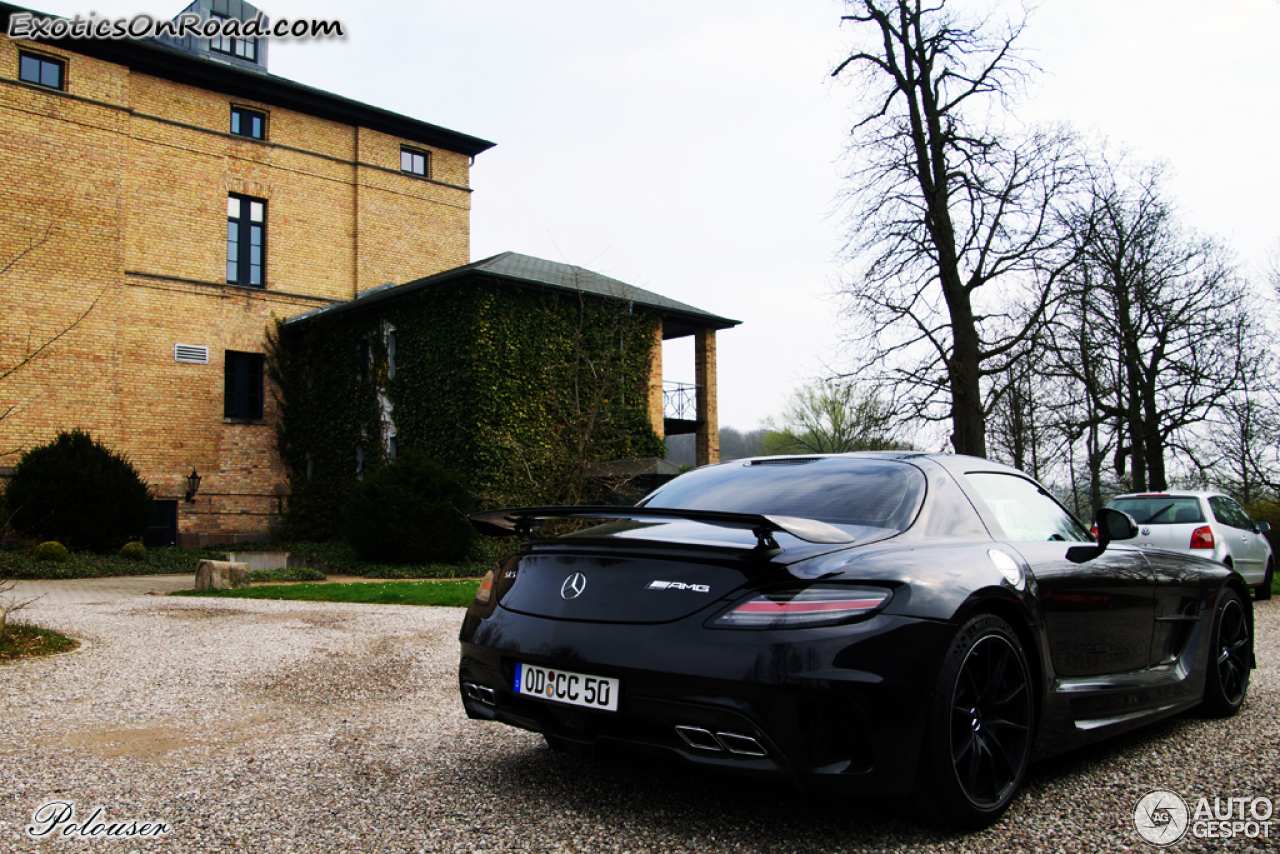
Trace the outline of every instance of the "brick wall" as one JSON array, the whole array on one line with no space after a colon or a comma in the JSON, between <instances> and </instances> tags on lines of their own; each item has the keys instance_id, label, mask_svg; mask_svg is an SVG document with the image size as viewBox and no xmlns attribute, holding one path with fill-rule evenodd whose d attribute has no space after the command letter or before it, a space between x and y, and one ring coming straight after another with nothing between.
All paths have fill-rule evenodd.
<instances>
[{"instance_id":1,"label":"brick wall","mask_svg":"<svg viewBox=\"0 0 1280 854\"><path fill-rule=\"evenodd\" d=\"M399 138L156 78L86 56L0 39L0 159L5 171L0 243L0 277L0 373L42 343L84 318L26 368L0 382L0 414L0 452L48 442L58 431L80 426L130 457L160 498L181 498L192 467L204 477L195 502L180 504L180 530L194 536L265 532L278 512L285 476L275 453L271 394L261 423L226 423L222 416L225 351L263 352L267 325L389 281L404 282L464 264L469 259L468 157L415 144L432 155L431 181L399 173ZM227 194L235 192L268 200L266 289L248 289L225 285ZM67 92L50 91L18 81L18 45L65 59ZM268 113L268 140L252 141L228 134L232 103ZM209 365L175 363L174 343L208 346ZM16 456L0 456L0 467L13 466Z\"/></svg>"}]
</instances>

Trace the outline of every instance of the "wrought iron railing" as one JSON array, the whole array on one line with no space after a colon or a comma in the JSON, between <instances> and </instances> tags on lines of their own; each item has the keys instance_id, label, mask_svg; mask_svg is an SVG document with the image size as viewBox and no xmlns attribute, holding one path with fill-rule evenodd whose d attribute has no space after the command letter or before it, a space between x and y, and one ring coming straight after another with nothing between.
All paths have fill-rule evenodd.
<instances>
[{"instance_id":1,"label":"wrought iron railing","mask_svg":"<svg viewBox=\"0 0 1280 854\"><path fill-rule=\"evenodd\" d=\"M663 389L664 419L693 421L697 420L697 385L675 382L663 382Z\"/></svg>"}]
</instances>

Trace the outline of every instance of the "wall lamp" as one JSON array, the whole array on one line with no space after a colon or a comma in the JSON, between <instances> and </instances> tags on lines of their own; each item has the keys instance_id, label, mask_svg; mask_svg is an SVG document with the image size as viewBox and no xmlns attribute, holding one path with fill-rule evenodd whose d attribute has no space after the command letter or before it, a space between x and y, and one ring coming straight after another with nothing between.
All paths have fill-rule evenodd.
<instances>
[{"instance_id":1,"label":"wall lamp","mask_svg":"<svg viewBox=\"0 0 1280 854\"><path fill-rule=\"evenodd\" d=\"M193 466L191 474L186 478L187 486L187 491L184 499L188 502L193 502L200 485L202 479Z\"/></svg>"}]
</instances>

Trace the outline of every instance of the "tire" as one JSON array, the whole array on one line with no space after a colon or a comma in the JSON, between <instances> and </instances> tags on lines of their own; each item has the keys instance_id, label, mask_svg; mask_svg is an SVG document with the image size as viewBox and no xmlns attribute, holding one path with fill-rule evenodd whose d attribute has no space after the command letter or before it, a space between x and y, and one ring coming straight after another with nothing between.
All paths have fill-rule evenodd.
<instances>
[{"instance_id":1,"label":"tire","mask_svg":"<svg viewBox=\"0 0 1280 854\"><path fill-rule=\"evenodd\" d=\"M1272 590L1274 575L1274 565L1272 560L1268 560L1267 567L1262 584L1254 589L1254 598L1258 601L1265 601L1272 599Z\"/></svg>"},{"instance_id":2,"label":"tire","mask_svg":"<svg viewBox=\"0 0 1280 854\"><path fill-rule=\"evenodd\" d=\"M1017 793L1023 781L1031 752L1035 707L1030 671L1022 644L1008 623L996 615L982 614L968 621L957 633L945 657L937 683L930 700L916 791L917 805L942 823L968 830L980 829L998 820Z\"/></svg>"},{"instance_id":3,"label":"tire","mask_svg":"<svg viewBox=\"0 0 1280 854\"><path fill-rule=\"evenodd\" d=\"M1209 657L1201 710L1209 717L1228 717L1237 713L1246 698L1253 659L1253 637L1245 603L1237 592L1225 587L1219 594L1212 627L1211 642L1206 651Z\"/></svg>"}]
</instances>

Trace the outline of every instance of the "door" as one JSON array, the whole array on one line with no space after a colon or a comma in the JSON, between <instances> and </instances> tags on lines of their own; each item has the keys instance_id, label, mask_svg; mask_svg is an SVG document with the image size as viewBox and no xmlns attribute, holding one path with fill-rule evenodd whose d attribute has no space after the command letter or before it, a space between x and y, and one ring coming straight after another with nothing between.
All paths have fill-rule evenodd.
<instances>
[{"instance_id":1,"label":"door","mask_svg":"<svg viewBox=\"0 0 1280 854\"><path fill-rule=\"evenodd\" d=\"M1059 677L1097 676L1143 669L1151 663L1155 610L1155 577L1144 555L1135 547L1114 543L1101 553L1090 547L1093 538L1049 493L1029 479L998 472L970 472L966 476L1001 530L992 534L1017 550L1032 567L1046 620L1052 663Z\"/></svg>"}]
</instances>

